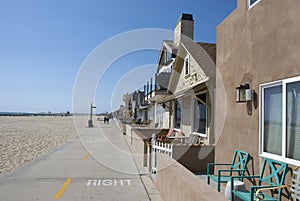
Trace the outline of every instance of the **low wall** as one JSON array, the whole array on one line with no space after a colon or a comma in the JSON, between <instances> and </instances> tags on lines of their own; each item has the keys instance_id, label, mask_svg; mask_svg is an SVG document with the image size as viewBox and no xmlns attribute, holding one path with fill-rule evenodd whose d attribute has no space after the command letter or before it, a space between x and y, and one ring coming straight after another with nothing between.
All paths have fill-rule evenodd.
<instances>
[{"instance_id":1,"label":"low wall","mask_svg":"<svg viewBox=\"0 0 300 201\"><path fill-rule=\"evenodd\" d=\"M203 173L207 174L207 163L213 163L214 161L215 151L214 146L204 145L173 145L173 156L172 154L173 159L177 161L181 164L186 168L192 172Z\"/></svg>"},{"instance_id":2,"label":"low wall","mask_svg":"<svg viewBox=\"0 0 300 201\"><path fill-rule=\"evenodd\" d=\"M129 136L131 139L131 132L132 126L128 124L126 124L125 127L125 135Z\"/></svg>"},{"instance_id":3,"label":"low wall","mask_svg":"<svg viewBox=\"0 0 300 201\"><path fill-rule=\"evenodd\" d=\"M145 167L147 166L148 152L149 152L147 144L148 144L151 142L152 136L153 133L158 134L166 134L168 131L168 129L164 129L146 128L138 128L132 127L131 130L131 138L130 142L132 150L134 153L135 154L139 154L143 164L141 164Z\"/></svg>"},{"instance_id":4,"label":"low wall","mask_svg":"<svg viewBox=\"0 0 300 201\"><path fill-rule=\"evenodd\" d=\"M196 200L201 201L210 201L215 200L220 201L224 200L229 201L223 194L218 192L214 189L209 186L204 182L200 180L197 176L192 173L183 166L173 159L163 154L158 154L157 160L158 164L157 169L157 177L156 184L161 196L164 201L181 201L183 200L188 201L192 201Z\"/></svg>"}]
</instances>

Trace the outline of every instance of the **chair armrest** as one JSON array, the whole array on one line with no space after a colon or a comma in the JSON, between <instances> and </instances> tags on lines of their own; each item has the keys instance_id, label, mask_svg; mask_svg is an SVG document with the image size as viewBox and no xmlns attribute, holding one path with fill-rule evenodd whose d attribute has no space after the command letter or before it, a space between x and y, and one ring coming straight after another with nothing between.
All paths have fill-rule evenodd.
<instances>
[{"instance_id":1,"label":"chair armrest","mask_svg":"<svg viewBox=\"0 0 300 201\"><path fill-rule=\"evenodd\" d=\"M273 190L277 189L286 188L292 186L289 184L285 185L277 186L254 186L259 189L256 192L256 197L257 197L256 201L263 200L265 196L260 192L267 190Z\"/></svg>"},{"instance_id":2,"label":"chair armrest","mask_svg":"<svg viewBox=\"0 0 300 201\"><path fill-rule=\"evenodd\" d=\"M233 176L232 175L231 180L245 178L251 179L252 178L260 178L260 176L258 175L255 175L251 176Z\"/></svg>"},{"instance_id":3,"label":"chair armrest","mask_svg":"<svg viewBox=\"0 0 300 201\"><path fill-rule=\"evenodd\" d=\"M222 166L220 165L225 166L230 166L233 164L225 164L217 163L219 164L215 163L208 163L208 166Z\"/></svg>"},{"instance_id":4,"label":"chair armrest","mask_svg":"<svg viewBox=\"0 0 300 201\"><path fill-rule=\"evenodd\" d=\"M231 173L234 172L239 172L244 170L242 169L235 169L233 170L229 169L225 170L227 169L221 169L219 170L218 171L218 175L220 175L221 177L222 172L230 172L230 175L231 176L233 175Z\"/></svg>"},{"instance_id":5,"label":"chair armrest","mask_svg":"<svg viewBox=\"0 0 300 201\"><path fill-rule=\"evenodd\" d=\"M220 164L214 163L208 163L207 166L207 175L210 175L210 167L212 166L216 166L220 165L225 166L231 166L231 164L222 164L218 163Z\"/></svg>"},{"instance_id":6,"label":"chair armrest","mask_svg":"<svg viewBox=\"0 0 300 201\"><path fill-rule=\"evenodd\" d=\"M236 169L232 170L226 169L221 169L217 171L220 172L238 172L244 170L242 169Z\"/></svg>"}]
</instances>

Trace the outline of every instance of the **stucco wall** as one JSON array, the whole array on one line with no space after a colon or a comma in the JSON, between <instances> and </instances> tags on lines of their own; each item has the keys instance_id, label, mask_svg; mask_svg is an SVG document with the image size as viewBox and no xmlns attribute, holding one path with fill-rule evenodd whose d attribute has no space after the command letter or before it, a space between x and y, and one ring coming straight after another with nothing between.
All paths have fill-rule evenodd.
<instances>
[{"instance_id":1,"label":"stucco wall","mask_svg":"<svg viewBox=\"0 0 300 201\"><path fill-rule=\"evenodd\" d=\"M223 194L218 192L213 188L209 186L205 182L201 180L194 174L185 168L175 160L167 156L162 154L158 154L157 161L158 159L157 176L157 180L156 184L161 196L163 200L168 201L181 201L183 200L188 201L192 201L196 200L201 201L229 201Z\"/></svg>"},{"instance_id":2,"label":"stucco wall","mask_svg":"<svg viewBox=\"0 0 300 201\"><path fill-rule=\"evenodd\" d=\"M264 83L300 75L300 17L299 13L300 7L300 0L261 0L249 10L247 8L247 0L238 0L238 7L217 28L217 59L216 102L216 120L215 124L216 142L216 162L230 162L235 148L248 151L253 158L254 172L258 173L261 160L258 155L259 149L259 107L258 102L253 101L248 107L245 103L235 103L235 88L242 84L249 83L251 88L259 95L259 85Z\"/></svg>"},{"instance_id":3,"label":"stucco wall","mask_svg":"<svg viewBox=\"0 0 300 201\"><path fill-rule=\"evenodd\" d=\"M214 146L204 145L174 145L173 148L173 153L172 157L178 162L186 168L192 172L200 173L205 174L207 173L207 163L214 163Z\"/></svg>"}]
</instances>

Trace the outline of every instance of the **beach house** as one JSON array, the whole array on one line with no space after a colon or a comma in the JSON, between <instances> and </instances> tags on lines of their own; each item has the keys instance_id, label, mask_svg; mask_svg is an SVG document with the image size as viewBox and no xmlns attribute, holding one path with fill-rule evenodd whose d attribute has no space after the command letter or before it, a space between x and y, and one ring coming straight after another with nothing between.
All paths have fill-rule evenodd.
<instances>
[{"instance_id":1,"label":"beach house","mask_svg":"<svg viewBox=\"0 0 300 201\"><path fill-rule=\"evenodd\" d=\"M155 76L155 86L145 99L155 105L155 122L158 128L175 128L180 130L186 137L193 133L199 136L204 142L208 144L213 142L213 125L214 111L213 107L215 84L215 79L216 45L209 43L198 43L193 41L194 37L194 21L192 15L183 13L180 17L176 24L174 31L174 37L173 41L163 41L158 62L157 72Z\"/></svg>"},{"instance_id":2,"label":"beach house","mask_svg":"<svg viewBox=\"0 0 300 201\"><path fill-rule=\"evenodd\" d=\"M163 41L156 77L162 72L168 73L168 83L154 88L155 92L144 98L155 106L154 120L157 126L163 128L178 128L187 136L194 133L200 136L201 144L209 144L214 146L214 162L219 163L226 163L231 162L233 153L237 149L248 152L251 157L247 168L248 174L258 174L261 170L262 163L265 158L272 159L288 164L290 168L300 165L300 56L300 18L299 14L300 6L300 0L237 0L237 8L217 26L217 46L209 43L197 43L193 41L193 19L191 14L183 14L178 21L175 28L173 41ZM183 190L179 192L175 189L186 189L189 196L196 195L200 201L202 196L213 201L214 194L204 185L198 182L180 166L175 163L157 172L157 185L161 192L165 192L165 198L170 197L170 192L175 200L184 194ZM158 165L165 163L169 159L159 156L157 160ZM196 182L199 190L190 191ZM290 175L285 178L285 183L290 183ZM201 190L206 191L205 195L201 194ZM190 161L194 160L190 157ZM250 184L246 183L246 187Z\"/></svg>"},{"instance_id":3,"label":"beach house","mask_svg":"<svg viewBox=\"0 0 300 201\"><path fill-rule=\"evenodd\" d=\"M249 152L254 161L249 166L250 172L259 173L263 158L269 158L287 163L290 167L300 164L300 59L300 17L299 13L300 7L300 0L237 0L237 7L217 28L217 61L215 135L216 136L215 161L219 162L230 161L235 148Z\"/></svg>"}]
</instances>

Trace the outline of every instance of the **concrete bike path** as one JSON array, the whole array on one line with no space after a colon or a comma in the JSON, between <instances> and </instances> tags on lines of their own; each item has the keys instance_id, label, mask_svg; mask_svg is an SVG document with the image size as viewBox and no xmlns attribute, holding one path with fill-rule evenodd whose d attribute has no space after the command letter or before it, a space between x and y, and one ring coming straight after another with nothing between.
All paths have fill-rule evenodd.
<instances>
[{"instance_id":1,"label":"concrete bike path","mask_svg":"<svg viewBox=\"0 0 300 201\"><path fill-rule=\"evenodd\" d=\"M0 179L0 201L10 201L61 200L65 201L82 200L119 200L124 201L147 200L151 200L151 196L147 190L152 184L138 170L131 154L122 134L113 121L108 125L103 123L95 126L95 128L84 128L80 129L80 136L70 141L66 144L50 153L41 157L9 174ZM160 198L152 187L153 193L155 199L160 200Z\"/></svg>"}]
</instances>

